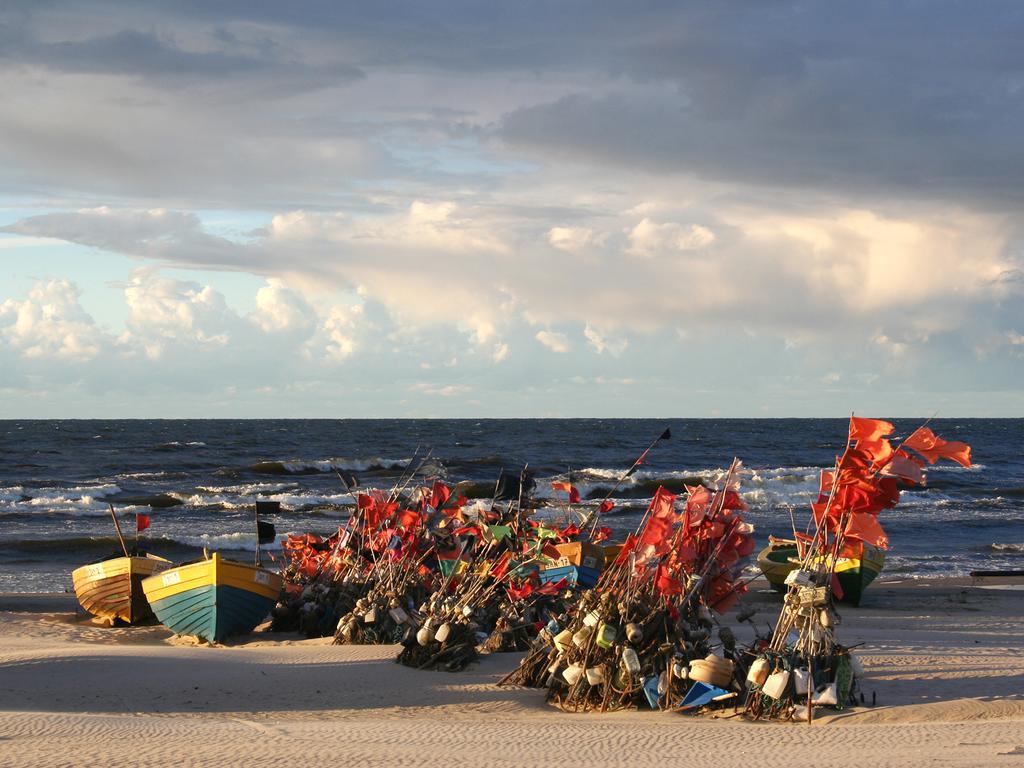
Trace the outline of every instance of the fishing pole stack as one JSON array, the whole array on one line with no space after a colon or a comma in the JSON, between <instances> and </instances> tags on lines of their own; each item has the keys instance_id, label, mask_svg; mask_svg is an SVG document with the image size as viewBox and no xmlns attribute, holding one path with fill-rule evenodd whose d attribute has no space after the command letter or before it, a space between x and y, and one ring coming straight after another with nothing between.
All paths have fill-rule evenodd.
<instances>
[{"instance_id":1,"label":"fishing pole stack","mask_svg":"<svg viewBox=\"0 0 1024 768\"><path fill-rule=\"evenodd\" d=\"M430 521L439 515L451 498L451 490L438 480L432 487L417 487L405 501L407 506L399 511L400 503L386 499L379 491L358 495L358 505L363 524L362 531L363 549L360 554L366 564L362 581L364 589L350 611L338 620L334 644L387 644L407 640L415 631L415 609L435 588L437 573L430 563L437 563L437 537L430 532ZM466 502L460 498L455 502Z\"/></svg>"},{"instance_id":2,"label":"fishing pole stack","mask_svg":"<svg viewBox=\"0 0 1024 768\"><path fill-rule=\"evenodd\" d=\"M813 536L793 531L797 542L798 566L786 576L787 593L770 643L749 666L745 714L752 719L770 718L812 722L816 707L842 708L854 701L858 679L864 675L862 665L836 640L834 632L838 619L833 603L844 595L843 576L851 564L860 564L866 546L887 549L888 539L877 519L879 511L895 507L900 498L900 483L917 486L924 483L923 465L946 457L966 467L971 466L970 447L963 443L942 440L924 425L894 448L888 437L896 428L883 420L851 417L845 451L831 470L822 470L818 499L812 506Z\"/></svg>"},{"instance_id":3,"label":"fishing pole stack","mask_svg":"<svg viewBox=\"0 0 1024 768\"><path fill-rule=\"evenodd\" d=\"M721 629L715 642L713 614L727 612L746 589L738 574L742 562L753 550L752 527L739 516L745 507L737 492L736 475L740 465L736 461L723 476L721 490L691 487L681 514L676 508L676 496L659 487L635 533L628 536L592 592L585 592L562 624L554 623L543 629L533 650L501 684L547 687L549 701L569 711L605 711L638 707L661 709L692 708L735 698L739 690L738 670L742 669L734 636L728 629Z\"/></svg>"},{"instance_id":4,"label":"fishing pole stack","mask_svg":"<svg viewBox=\"0 0 1024 768\"><path fill-rule=\"evenodd\" d=\"M350 530L343 526L333 535L325 538L314 534L292 534L282 539L282 549L285 562L282 573L285 583L285 592L273 610L271 631L300 631L310 638L330 635L334 630L337 618L353 608L362 586L350 576L358 570L352 552L345 544L350 540Z\"/></svg>"},{"instance_id":5,"label":"fishing pole stack","mask_svg":"<svg viewBox=\"0 0 1024 768\"><path fill-rule=\"evenodd\" d=\"M455 527L454 517L442 522L435 536L438 543L437 558L442 579L436 589L413 615L417 629L403 640L403 648L396 660L402 664L420 669L429 668L459 671L478 658L477 645L486 642L500 625L504 634L515 628L521 632L529 629L518 623L521 619L509 601L500 600L502 586L516 573L528 568L535 560L519 557L520 541L529 541L532 528L527 517L529 511L528 498L532 485L525 472L518 477L501 473L490 509L477 507L477 520L467 521L463 512L457 516L461 525ZM504 506L500 503L510 496L515 496Z\"/></svg>"}]
</instances>

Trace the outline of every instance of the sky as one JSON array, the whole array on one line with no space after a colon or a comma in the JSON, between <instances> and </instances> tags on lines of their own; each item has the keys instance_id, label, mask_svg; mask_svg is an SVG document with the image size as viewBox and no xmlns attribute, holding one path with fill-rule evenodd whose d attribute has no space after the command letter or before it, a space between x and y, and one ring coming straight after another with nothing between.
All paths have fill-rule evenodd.
<instances>
[{"instance_id":1,"label":"sky","mask_svg":"<svg viewBox=\"0 0 1024 768\"><path fill-rule=\"evenodd\" d=\"M0 418L735 416L1024 416L1024 8L1017 2L576 2L311 2L184 0L168 3L6 0L0 14Z\"/></svg>"}]
</instances>

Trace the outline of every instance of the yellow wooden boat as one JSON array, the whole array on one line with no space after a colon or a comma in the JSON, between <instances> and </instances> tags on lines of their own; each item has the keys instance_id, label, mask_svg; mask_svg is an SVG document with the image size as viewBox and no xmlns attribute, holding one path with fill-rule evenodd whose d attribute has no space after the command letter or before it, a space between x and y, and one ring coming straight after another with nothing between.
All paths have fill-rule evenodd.
<instances>
[{"instance_id":1,"label":"yellow wooden boat","mask_svg":"<svg viewBox=\"0 0 1024 768\"><path fill-rule=\"evenodd\" d=\"M864 591L884 568L885 554L883 550L867 544L861 544L860 557L840 557L837 561L834 570L843 592L841 601L854 605L859 605ZM757 559L759 567L773 588L781 592L787 591L785 580L789 573L798 567L799 561L796 540L769 537L769 545L760 552Z\"/></svg>"},{"instance_id":2,"label":"yellow wooden boat","mask_svg":"<svg viewBox=\"0 0 1024 768\"><path fill-rule=\"evenodd\" d=\"M76 595L83 608L91 614L114 623L138 624L154 617L141 585L143 579L171 567L172 563L154 555L146 555L116 557L80 567L71 573Z\"/></svg>"},{"instance_id":3,"label":"yellow wooden boat","mask_svg":"<svg viewBox=\"0 0 1024 768\"><path fill-rule=\"evenodd\" d=\"M266 617L278 599L283 586L283 579L279 574L256 566L222 558L217 552L210 558L176 567L144 580L141 584L157 618L176 634L191 635L213 642L221 642L229 636L249 633Z\"/></svg>"}]
</instances>

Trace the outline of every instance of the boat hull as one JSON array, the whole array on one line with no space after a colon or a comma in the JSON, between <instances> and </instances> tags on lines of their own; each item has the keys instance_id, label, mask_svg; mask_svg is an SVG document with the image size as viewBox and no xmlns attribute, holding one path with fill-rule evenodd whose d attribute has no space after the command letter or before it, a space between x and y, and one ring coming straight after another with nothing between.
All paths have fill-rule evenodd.
<instances>
[{"instance_id":1,"label":"boat hull","mask_svg":"<svg viewBox=\"0 0 1024 768\"><path fill-rule=\"evenodd\" d=\"M840 557L836 564L835 573L843 593L839 601L853 605L859 605L865 590L884 568L885 556L883 550L865 544L860 557ZM758 554L758 564L772 588L780 592L786 592L785 578L790 572L798 567L797 563L789 562L797 557L796 544L772 542Z\"/></svg>"},{"instance_id":2,"label":"boat hull","mask_svg":"<svg viewBox=\"0 0 1024 768\"><path fill-rule=\"evenodd\" d=\"M171 567L173 563L154 555L114 558L80 567L71 573L76 595L82 608L97 617L115 623L138 624L154 619L154 614L145 596L141 583L146 578Z\"/></svg>"},{"instance_id":3,"label":"boat hull","mask_svg":"<svg viewBox=\"0 0 1024 768\"><path fill-rule=\"evenodd\" d=\"M190 635L212 642L221 642L230 637L249 633L270 611L279 597L283 582L280 575L254 566L224 559L215 553L211 559L180 566L145 580L142 586L158 619L176 634Z\"/></svg>"}]
</instances>

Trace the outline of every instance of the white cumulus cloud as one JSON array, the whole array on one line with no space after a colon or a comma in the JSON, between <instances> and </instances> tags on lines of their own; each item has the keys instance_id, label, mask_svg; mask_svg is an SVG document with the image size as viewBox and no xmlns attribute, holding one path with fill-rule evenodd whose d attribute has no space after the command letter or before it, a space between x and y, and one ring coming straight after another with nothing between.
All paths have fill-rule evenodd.
<instances>
[{"instance_id":1,"label":"white cumulus cloud","mask_svg":"<svg viewBox=\"0 0 1024 768\"><path fill-rule=\"evenodd\" d=\"M35 285L24 300L9 299L0 304L0 337L26 358L54 358L80 364L97 356L103 342L103 335L93 320L79 304L80 289L69 280L49 280Z\"/></svg>"}]
</instances>

